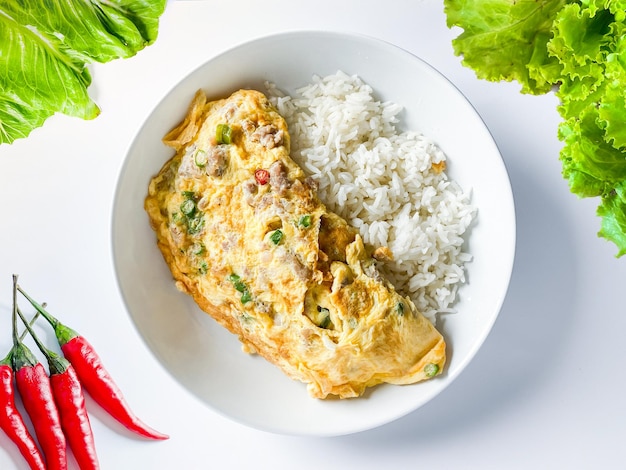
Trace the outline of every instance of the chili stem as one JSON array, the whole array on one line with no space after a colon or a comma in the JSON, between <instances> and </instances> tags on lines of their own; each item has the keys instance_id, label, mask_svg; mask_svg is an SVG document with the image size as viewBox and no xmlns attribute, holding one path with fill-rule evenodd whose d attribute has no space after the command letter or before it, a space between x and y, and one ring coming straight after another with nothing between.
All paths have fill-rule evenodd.
<instances>
[{"instance_id":1,"label":"chili stem","mask_svg":"<svg viewBox=\"0 0 626 470\"><path fill-rule=\"evenodd\" d=\"M45 303L40 305L18 286L17 289L26 297L31 304L48 322L53 328L59 344L62 348L68 341L80 335L77 332L63 324L56 318L46 311L44 307Z\"/></svg>"},{"instance_id":2,"label":"chili stem","mask_svg":"<svg viewBox=\"0 0 626 470\"><path fill-rule=\"evenodd\" d=\"M40 314L41 313L37 312L36 313L28 324L32 327L38 318L39 318ZM25 337L28 333L28 329L24 329L24 330L19 337L20 341L23 341Z\"/></svg>"},{"instance_id":3,"label":"chili stem","mask_svg":"<svg viewBox=\"0 0 626 470\"><path fill-rule=\"evenodd\" d=\"M17 280L18 276L14 274L13 277L13 297L12 320L12 328L13 346L11 356L12 365L15 372L17 373L19 369L25 366L35 366L38 362L36 358L29 349L23 344L22 339L18 336L17 321Z\"/></svg>"},{"instance_id":4,"label":"chili stem","mask_svg":"<svg viewBox=\"0 0 626 470\"><path fill-rule=\"evenodd\" d=\"M18 285L16 287L19 292L26 298L37 311L40 314L54 327L58 322L58 320L48 313L45 309L46 304L44 303L41 305L33 299Z\"/></svg>"},{"instance_id":5,"label":"chili stem","mask_svg":"<svg viewBox=\"0 0 626 470\"><path fill-rule=\"evenodd\" d=\"M47 356L48 349L41 342L35 333L27 319L24 316L18 306L15 310L22 321L26 327L26 331L24 333L28 332L34 340L36 344L41 351L43 353Z\"/></svg>"},{"instance_id":6,"label":"chili stem","mask_svg":"<svg viewBox=\"0 0 626 470\"><path fill-rule=\"evenodd\" d=\"M55 353L46 347L40 340L18 307L16 310L22 321L41 352L43 353L47 360L49 367L50 376L62 374L69 368L70 362L66 359L58 354Z\"/></svg>"}]
</instances>

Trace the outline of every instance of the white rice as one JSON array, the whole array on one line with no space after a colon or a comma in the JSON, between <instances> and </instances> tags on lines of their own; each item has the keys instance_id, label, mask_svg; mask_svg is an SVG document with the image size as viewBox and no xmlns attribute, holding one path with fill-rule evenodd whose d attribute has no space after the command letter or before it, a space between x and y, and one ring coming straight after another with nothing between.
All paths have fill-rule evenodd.
<instances>
[{"instance_id":1,"label":"white rice","mask_svg":"<svg viewBox=\"0 0 626 470\"><path fill-rule=\"evenodd\" d=\"M471 256L463 251L464 235L477 212L470 202L470 195L446 175L445 171L437 173L431 165L445 161L445 155L431 140L417 132L397 130L401 105L375 100L372 89L357 76L339 73L325 77L314 76L311 84L297 90L297 96L286 96L273 84L267 83L268 97L287 121L292 141L292 156L305 172L319 182L319 196L329 209L340 215L359 231L365 242L375 247L388 246L393 253L394 261L379 264L380 272L391 281L399 292L409 296L423 313L434 322L438 313L453 312L459 285L465 282L465 263L471 260Z\"/></svg>"}]
</instances>

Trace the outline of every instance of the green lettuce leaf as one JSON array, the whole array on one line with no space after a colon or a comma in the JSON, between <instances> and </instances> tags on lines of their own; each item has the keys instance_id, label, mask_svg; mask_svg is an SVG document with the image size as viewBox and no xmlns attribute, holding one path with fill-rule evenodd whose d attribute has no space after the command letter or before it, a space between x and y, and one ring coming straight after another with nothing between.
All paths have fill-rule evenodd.
<instances>
[{"instance_id":1,"label":"green lettuce leaf","mask_svg":"<svg viewBox=\"0 0 626 470\"><path fill-rule=\"evenodd\" d=\"M597 212L601 219L601 229L598 234L616 244L619 257L626 253L626 0L554 0L513 2L506 0L444 0L449 27L459 26L463 31L453 42L455 53L463 56L463 64L473 69L478 77L490 80L517 80L522 86L522 92L538 94L554 91L559 101L558 110L563 120L558 128L558 137L564 143L559 155L562 165L562 172L572 192L580 197L597 197L601 200Z\"/></svg>"},{"instance_id":2,"label":"green lettuce leaf","mask_svg":"<svg viewBox=\"0 0 626 470\"><path fill-rule=\"evenodd\" d=\"M560 67L556 59L548 55L546 45L551 37L551 30L556 14L565 6L566 0L521 0L514 2L507 0L445 0L444 5L448 27L460 27L464 31L452 41L455 54L462 56L464 65L474 70L479 78L491 81L518 81L522 86L522 93L543 94L550 90L560 74Z\"/></svg>"},{"instance_id":3,"label":"green lettuce leaf","mask_svg":"<svg viewBox=\"0 0 626 470\"><path fill-rule=\"evenodd\" d=\"M0 0L0 143L10 143L19 138L27 137L32 130L43 125L46 119L58 112L83 119L94 119L100 111L87 92L92 79L86 66L91 62L106 62L119 58L131 57L156 40L159 19L165 8L166 0L107 0L100 1L68 0L52 2L44 0Z\"/></svg>"},{"instance_id":4,"label":"green lettuce leaf","mask_svg":"<svg viewBox=\"0 0 626 470\"><path fill-rule=\"evenodd\" d=\"M611 42L610 27L613 21L613 15L607 10L598 11L592 16L589 10L582 9L579 4L574 3L565 6L558 12L552 28L553 38L548 45L549 53L558 58L563 65L563 74L573 76L587 76L587 70L579 70L581 66L592 64L599 65L603 60L603 55L607 45Z\"/></svg>"},{"instance_id":5,"label":"green lettuce leaf","mask_svg":"<svg viewBox=\"0 0 626 470\"><path fill-rule=\"evenodd\" d=\"M623 256L626 252L626 183L622 182L616 186L614 190L602 198L602 202L598 208L597 212L602 218L601 230L599 232L599 236L603 237L615 243L619 249L617 256Z\"/></svg>"},{"instance_id":6,"label":"green lettuce leaf","mask_svg":"<svg viewBox=\"0 0 626 470\"><path fill-rule=\"evenodd\" d=\"M626 27L622 22L616 27L618 40L613 50L607 56L605 70L605 81L604 94L598 102L599 107L598 111L600 124L605 131L607 140L611 142L614 147L623 151L626 147Z\"/></svg>"},{"instance_id":7,"label":"green lettuce leaf","mask_svg":"<svg viewBox=\"0 0 626 470\"><path fill-rule=\"evenodd\" d=\"M623 153L615 151L614 147L604 139L604 132L597 124L597 110L591 107L577 118L572 118L559 125L559 136L565 143L560 156L563 163L563 175L570 180L570 189L581 197L601 196L609 192L621 182L626 180L626 166ZM578 180L576 185L572 186L571 172L585 173L587 180L583 187Z\"/></svg>"}]
</instances>

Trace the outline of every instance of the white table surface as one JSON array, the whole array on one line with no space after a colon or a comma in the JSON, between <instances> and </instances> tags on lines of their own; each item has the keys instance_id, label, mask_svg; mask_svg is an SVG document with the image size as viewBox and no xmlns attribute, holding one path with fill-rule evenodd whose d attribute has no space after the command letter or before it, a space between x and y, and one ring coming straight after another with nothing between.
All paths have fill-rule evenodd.
<instances>
[{"instance_id":1,"label":"white table surface","mask_svg":"<svg viewBox=\"0 0 626 470\"><path fill-rule=\"evenodd\" d=\"M305 469L389 468L482 469L626 468L626 367L626 311L624 299L626 259L615 259L616 247L596 236L600 221L595 215L596 200L581 200L570 193L561 173L555 97L521 95L517 84L480 82L452 53L451 40L459 33L446 27L442 0L319 0L312 2L277 0L230 0L226 1L173 1L162 18L158 42L133 58L93 67L92 95L103 111L93 122L57 115L26 139L0 147L0 198L3 202L0 241L0 351L10 349L11 273L18 273L25 290L56 308L51 310L94 343L137 413L154 427L172 435L167 442L150 442L132 437L96 409L91 415L102 469L240 468ZM239 43L267 34L302 29L316 29L358 32L386 40L413 52L447 76L472 102L492 132L510 172L518 218L516 262L508 295L493 331L469 367L441 395L409 415L379 428L346 437L308 438L276 435L247 428L207 408L178 384L158 362L140 338L118 294L111 257L110 238L111 209L118 172L133 137L153 107L176 82L211 57ZM0 469L27 469L7 437L0 434Z\"/></svg>"}]
</instances>

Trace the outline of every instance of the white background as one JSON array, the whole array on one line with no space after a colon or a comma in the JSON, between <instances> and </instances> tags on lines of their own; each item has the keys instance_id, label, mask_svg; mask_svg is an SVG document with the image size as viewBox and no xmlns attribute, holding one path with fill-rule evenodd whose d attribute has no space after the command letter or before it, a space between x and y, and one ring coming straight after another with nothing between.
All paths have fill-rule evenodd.
<instances>
[{"instance_id":1,"label":"white background","mask_svg":"<svg viewBox=\"0 0 626 470\"><path fill-rule=\"evenodd\" d=\"M522 96L518 84L480 82L452 51L451 41L460 31L447 29L442 0L319 0L312 2L277 0L227 0L171 2L162 18L158 42L133 58L92 67L94 81L90 91L103 112L94 122L56 116L26 139L0 147L0 196L2 207L0 243L0 357L10 348L11 273L18 273L25 289L57 308L52 311L94 343L136 411L150 424L172 436L167 442L149 442L132 437L101 413L93 412L92 424L103 469L238 468L308 469L381 468L482 469L624 468L626 464L626 370L624 283L626 279L626 259L615 259L616 247L596 236L601 220L595 216L596 200L580 200L569 192L558 157L561 145L556 136L559 119L554 96ZM267 34L300 29L314 29L358 32L389 41L416 54L448 77L472 102L492 132L508 168L516 202L518 226L516 262L508 295L495 327L475 359L451 386L421 409L388 425L358 434L332 438L287 437L249 429L211 411L176 383L154 358L140 338L118 294L111 258L110 217L117 176L130 142L151 110L171 87L206 60L239 43ZM0 469L26 469L20 455L4 435L0 435Z\"/></svg>"}]
</instances>

